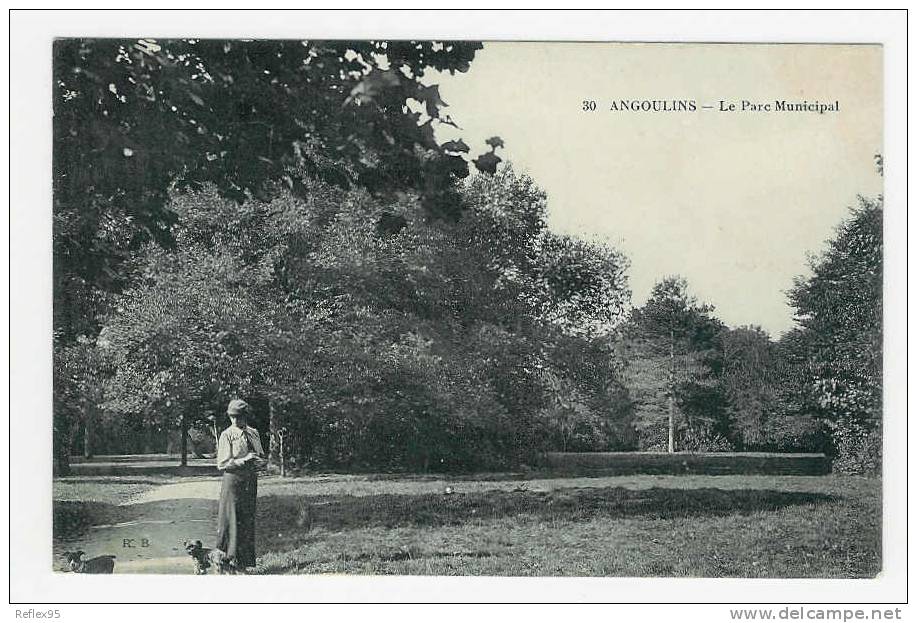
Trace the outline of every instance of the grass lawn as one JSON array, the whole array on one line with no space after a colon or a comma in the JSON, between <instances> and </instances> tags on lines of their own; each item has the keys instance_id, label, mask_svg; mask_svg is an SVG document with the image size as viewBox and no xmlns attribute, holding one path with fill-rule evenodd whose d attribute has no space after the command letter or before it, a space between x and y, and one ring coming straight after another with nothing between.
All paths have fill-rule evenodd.
<instances>
[{"instance_id":1,"label":"grass lawn","mask_svg":"<svg viewBox=\"0 0 917 623\"><path fill-rule=\"evenodd\" d=\"M130 501L157 486L172 481L168 476L71 476L53 479L53 529L55 542L71 538L83 533L91 525L116 522L122 519L127 513L118 505Z\"/></svg>"},{"instance_id":2,"label":"grass lawn","mask_svg":"<svg viewBox=\"0 0 917 623\"><path fill-rule=\"evenodd\" d=\"M259 574L349 573L353 574L775 577L865 578L875 576L881 569L881 480L835 476L678 476L654 475L523 479L496 475L447 479L441 477L327 475L296 478L263 477L259 484L257 552ZM89 526L144 519L157 513L179 519L188 503L180 498L119 507L156 486L169 483L195 486L189 478L124 476L57 479L54 484L55 545L86 537Z\"/></svg>"},{"instance_id":3,"label":"grass lawn","mask_svg":"<svg viewBox=\"0 0 917 623\"><path fill-rule=\"evenodd\" d=\"M53 482L53 499L57 501L91 501L112 504L119 504L129 501L159 485L174 481L174 477L153 475L151 476L72 476L55 478Z\"/></svg>"},{"instance_id":4,"label":"grass lawn","mask_svg":"<svg viewBox=\"0 0 917 623\"><path fill-rule=\"evenodd\" d=\"M711 577L874 577L881 569L881 485L880 480L830 476L634 476L626 477L545 479L530 481L454 481L454 494L444 494L446 481L350 478L336 483L301 480L264 482L259 502L259 572L264 573L338 573L428 575L702 576Z\"/></svg>"}]
</instances>

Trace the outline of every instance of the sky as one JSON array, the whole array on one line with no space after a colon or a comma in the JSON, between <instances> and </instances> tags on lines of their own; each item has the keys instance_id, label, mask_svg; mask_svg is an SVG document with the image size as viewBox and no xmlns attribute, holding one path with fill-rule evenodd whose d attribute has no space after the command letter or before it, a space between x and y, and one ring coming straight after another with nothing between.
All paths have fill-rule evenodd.
<instances>
[{"instance_id":1,"label":"sky","mask_svg":"<svg viewBox=\"0 0 917 623\"><path fill-rule=\"evenodd\" d=\"M486 150L483 140L497 134L507 145L498 153L518 170L529 174L548 195L548 225L554 231L609 242L631 259L629 278L635 305L643 304L656 280L676 274L686 278L695 297L716 307L715 315L731 326L760 325L775 338L794 325L786 294L796 275L807 274L807 255L820 252L859 195L874 197L882 192L882 179L875 170L874 155L882 150L882 50L881 46L549 43L501 43L486 43L465 74L437 76L441 95L461 131L443 127L438 135L445 139L461 136L476 154ZM740 107L742 100L773 105L776 100L840 103L838 113L755 111L720 112L720 101ZM610 102L622 100L696 100L694 112L614 112ZM583 100L596 101L596 111L583 112Z\"/></svg>"}]
</instances>

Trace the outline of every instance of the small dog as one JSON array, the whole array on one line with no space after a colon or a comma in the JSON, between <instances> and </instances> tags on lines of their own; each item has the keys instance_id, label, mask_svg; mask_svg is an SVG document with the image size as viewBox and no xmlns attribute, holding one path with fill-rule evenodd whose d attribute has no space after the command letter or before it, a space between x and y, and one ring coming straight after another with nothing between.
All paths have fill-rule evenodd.
<instances>
[{"instance_id":1,"label":"small dog","mask_svg":"<svg viewBox=\"0 0 917 623\"><path fill-rule=\"evenodd\" d=\"M65 552L64 557L71 571L77 573L106 574L112 574L114 567L116 557L113 555L106 555L100 556L86 560L82 560L82 557L86 552L79 550L74 552Z\"/></svg>"},{"instance_id":2,"label":"small dog","mask_svg":"<svg viewBox=\"0 0 917 623\"><path fill-rule=\"evenodd\" d=\"M189 556L191 556L194 562L196 575L206 575L211 565L210 557L212 553L211 548L205 548L200 540L194 541L185 541L184 544L185 549Z\"/></svg>"},{"instance_id":3,"label":"small dog","mask_svg":"<svg viewBox=\"0 0 917 623\"><path fill-rule=\"evenodd\" d=\"M216 570L218 574L229 574L233 575L237 573L238 569L233 559L225 552L216 548L212 548L209 552L208 558L210 563Z\"/></svg>"}]
</instances>

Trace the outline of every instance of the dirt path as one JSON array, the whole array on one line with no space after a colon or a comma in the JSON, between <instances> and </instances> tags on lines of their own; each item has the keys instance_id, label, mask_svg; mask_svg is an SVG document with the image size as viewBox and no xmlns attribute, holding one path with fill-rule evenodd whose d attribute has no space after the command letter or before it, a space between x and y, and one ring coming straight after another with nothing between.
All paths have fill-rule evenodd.
<instances>
[{"instance_id":1,"label":"dirt path","mask_svg":"<svg viewBox=\"0 0 917 623\"><path fill-rule=\"evenodd\" d=\"M218 500L220 491L220 478L206 478L204 479L188 479L160 486L145 492L123 505L127 506L170 500L186 500L190 499L211 500Z\"/></svg>"},{"instance_id":2,"label":"dirt path","mask_svg":"<svg viewBox=\"0 0 917 623\"><path fill-rule=\"evenodd\" d=\"M86 558L111 553L117 557L115 573L193 574L193 562L183 549L183 541L199 539L207 546L212 546L216 538L216 519L220 482L217 477L182 481L158 486L125 503L118 505L117 512L118 520L111 523L90 526L79 538L58 544L55 548L58 560L63 551L84 550Z\"/></svg>"}]
</instances>

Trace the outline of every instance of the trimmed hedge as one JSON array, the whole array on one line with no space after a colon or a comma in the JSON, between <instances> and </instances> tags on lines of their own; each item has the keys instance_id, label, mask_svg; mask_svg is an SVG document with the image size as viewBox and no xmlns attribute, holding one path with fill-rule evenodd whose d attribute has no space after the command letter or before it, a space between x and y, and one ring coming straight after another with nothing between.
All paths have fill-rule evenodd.
<instances>
[{"instance_id":1,"label":"trimmed hedge","mask_svg":"<svg viewBox=\"0 0 917 623\"><path fill-rule=\"evenodd\" d=\"M625 474L702 474L710 475L731 474L814 475L828 474L831 470L831 461L826 455L818 453L710 453L608 452L571 453L550 452L545 455L546 467L562 471L588 472L592 471L610 475Z\"/></svg>"}]
</instances>

